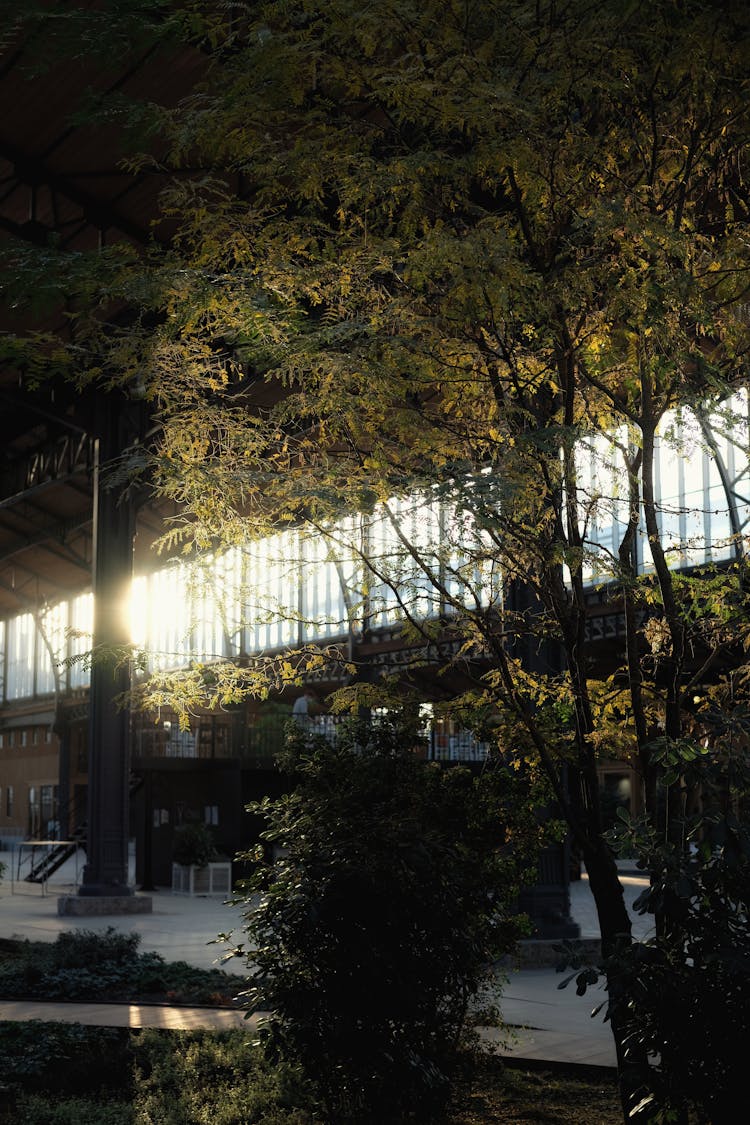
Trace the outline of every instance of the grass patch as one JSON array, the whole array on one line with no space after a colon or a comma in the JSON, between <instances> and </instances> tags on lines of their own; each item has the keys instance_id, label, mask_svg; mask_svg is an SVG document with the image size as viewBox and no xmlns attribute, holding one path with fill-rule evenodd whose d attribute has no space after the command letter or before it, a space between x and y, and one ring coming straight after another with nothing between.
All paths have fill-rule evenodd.
<instances>
[{"instance_id":1,"label":"grass patch","mask_svg":"<svg viewBox=\"0 0 750 1125\"><path fill-rule=\"evenodd\" d=\"M623 1119L615 1073L603 1070L600 1075L579 1072L562 1074L559 1070L529 1069L519 1064L505 1065L501 1061L488 1059L477 1071L470 1082L456 1090L446 1125L487 1125L492 1122L507 1125L621 1125Z\"/></svg>"},{"instance_id":2,"label":"grass patch","mask_svg":"<svg viewBox=\"0 0 750 1125\"><path fill-rule=\"evenodd\" d=\"M219 1032L128 1031L32 1021L26 1024L0 1023L0 1055L6 1059L0 1092L0 1123L32 1125L207 1125L323 1125L300 1078L290 1069L269 1067L252 1044L250 1035L242 1029ZM487 1059L470 1081L459 1085L446 1115L436 1120L447 1125L486 1125L496 1123L564 1125L614 1125L621 1121L614 1076L576 1077L506 1066L496 1059Z\"/></svg>"}]
</instances>

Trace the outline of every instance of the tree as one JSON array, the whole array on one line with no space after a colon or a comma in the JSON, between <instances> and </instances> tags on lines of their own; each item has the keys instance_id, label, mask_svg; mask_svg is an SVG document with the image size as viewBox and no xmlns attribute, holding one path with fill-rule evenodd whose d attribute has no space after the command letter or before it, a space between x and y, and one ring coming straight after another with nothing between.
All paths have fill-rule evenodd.
<instances>
[{"instance_id":1,"label":"tree","mask_svg":"<svg viewBox=\"0 0 750 1125\"><path fill-rule=\"evenodd\" d=\"M644 1061L626 1057L621 1012L629 980L618 951L630 941L629 919L599 809L598 757L609 744L630 759L642 780L650 824L677 854L683 846L682 806L695 800L696 770L712 741L708 684L736 708L747 696L747 603L745 550L732 473L717 461L732 520L730 565L675 572L672 563L691 560L688 537L669 534L667 506L657 487L658 444L694 417L710 447L719 412L736 426L747 348L747 191L741 162L748 141L748 15L743 4L678 3L410 3L404 0L288 4L279 0L232 19L194 4L188 32L211 57L205 85L173 110L153 113L169 145L164 210L178 228L169 248L140 259L116 249L66 270L78 374L141 380L164 424L151 466L159 490L185 507L184 544L200 549L295 525L322 539L339 562L352 613L371 627L384 607L397 606L418 658L443 652L447 662L481 656L487 672L462 704L492 709L503 743L541 763L587 866L599 916L626 1109L649 1087ZM615 601L626 627L622 651L595 679L585 632L592 579ZM228 699L258 688L257 667L215 672ZM141 316L103 330L107 309L118 298L141 309ZM39 254L14 261L17 292L39 267ZM33 343L12 346L16 362L30 362ZM665 939L677 923L661 910L658 924ZM48 250L43 268L67 266Z\"/></svg>"}]
</instances>

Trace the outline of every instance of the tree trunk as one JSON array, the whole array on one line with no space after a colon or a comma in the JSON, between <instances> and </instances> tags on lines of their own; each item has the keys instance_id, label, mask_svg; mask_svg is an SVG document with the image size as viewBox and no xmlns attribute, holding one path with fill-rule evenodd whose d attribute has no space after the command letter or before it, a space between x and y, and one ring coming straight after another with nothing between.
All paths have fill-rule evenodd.
<instances>
[{"instance_id":1,"label":"tree trunk","mask_svg":"<svg viewBox=\"0 0 750 1125\"><path fill-rule=\"evenodd\" d=\"M619 1089L624 1118L627 1123L631 1111L650 1090L648 1060L645 1051L629 1047L626 1052L624 1043L626 1006L628 1001L628 979L622 967L621 955L632 943L632 928L614 858L605 842L600 841L593 847L584 849L584 857L591 890L595 900L601 935L603 960L605 964L610 1021L616 1050Z\"/></svg>"}]
</instances>

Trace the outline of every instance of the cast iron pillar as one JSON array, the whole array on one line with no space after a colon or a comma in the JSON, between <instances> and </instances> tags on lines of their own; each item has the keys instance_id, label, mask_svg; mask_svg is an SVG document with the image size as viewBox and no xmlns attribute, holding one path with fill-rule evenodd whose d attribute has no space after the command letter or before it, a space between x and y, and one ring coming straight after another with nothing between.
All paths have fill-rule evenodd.
<instances>
[{"instance_id":1,"label":"cast iron pillar","mask_svg":"<svg viewBox=\"0 0 750 1125\"><path fill-rule=\"evenodd\" d=\"M96 443L94 477L93 560L94 627L89 710L89 758L87 860L79 893L83 896L131 896L128 877L130 733L129 711L122 701L130 686L130 671L126 648L130 642L129 611L135 519L132 501L107 482L106 467L123 452L129 435L125 431L126 410L118 411L114 396L100 395L96 405Z\"/></svg>"},{"instance_id":2,"label":"cast iron pillar","mask_svg":"<svg viewBox=\"0 0 750 1125\"><path fill-rule=\"evenodd\" d=\"M71 804L70 742L70 725L58 701L53 729L58 739L58 795L58 809L59 839L64 840L68 839L71 828L70 820Z\"/></svg>"}]
</instances>

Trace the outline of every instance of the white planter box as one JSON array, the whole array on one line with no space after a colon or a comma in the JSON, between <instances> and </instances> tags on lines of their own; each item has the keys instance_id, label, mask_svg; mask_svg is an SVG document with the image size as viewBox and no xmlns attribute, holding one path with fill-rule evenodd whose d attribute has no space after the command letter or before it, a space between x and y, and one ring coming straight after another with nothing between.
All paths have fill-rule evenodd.
<instances>
[{"instance_id":1,"label":"white planter box","mask_svg":"<svg viewBox=\"0 0 750 1125\"><path fill-rule=\"evenodd\" d=\"M227 897L231 894L231 862L225 861L210 862L204 867L180 865L182 864L172 863L172 893L195 896L202 895L208 896L213 895Z\"/></svg>"}]
</instances>

